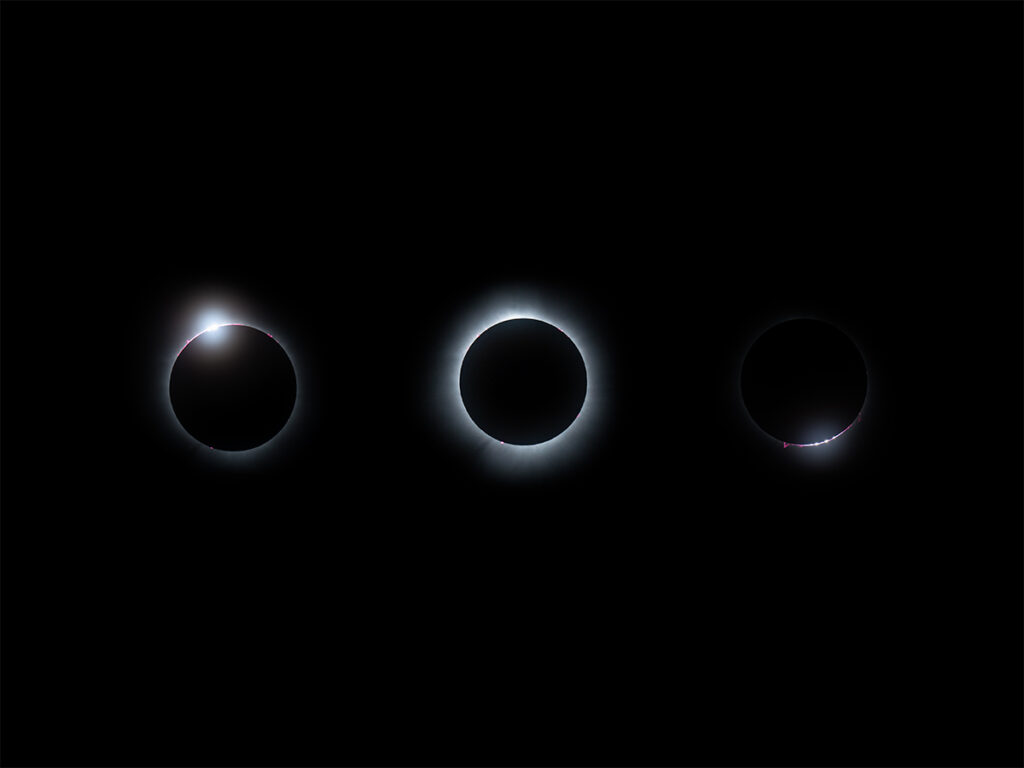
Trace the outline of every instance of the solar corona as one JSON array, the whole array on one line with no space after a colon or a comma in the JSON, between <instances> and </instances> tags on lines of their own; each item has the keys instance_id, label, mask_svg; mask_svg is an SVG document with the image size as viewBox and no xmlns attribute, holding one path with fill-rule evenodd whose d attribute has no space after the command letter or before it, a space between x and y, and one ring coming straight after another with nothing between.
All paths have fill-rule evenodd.
<instances>
[{"instance_id":1,"label":"solar corona","mask_svg":"<svg viewBox=\"0 0 1024 768\"><path fill-rule=\"evenodd\" d=\"M587 459L599 444L610 412L610 380L605 351L585 309L556 292L529 286L511 286L490 292L455 314L440 343L434 366L427 373L431 379L430 415L448 444L464 452L484 474L511 479L533 477L559 471Z\"/></svg>"},{"instance_id":2,"label":"solar corona","mask_svg":"<svg viewBox=\"0 0 1024 768\"><path fill-rule=\"evenodd\" d=\"M176 417L186 431L196 439L211 448L229 451L243 451L258 447L272 439L286 424L291 414L296 398L296 380L294 368L284 349L268 333L240 323L218 323L209 325L186 343L177 356L169 380L169 397Z\"/></svg>"},{"instance_id":3,"label":"solar corona","mask_svg":"<svg viewBox=\"0 0 1024 768\"><path fill-rule=\"evenodd\" d=\"M544 443L565 431L579 415L585 400L587 383L586 366L578 349L564 332L552 325L536 319L518 318L504 321L488 328L476 338L464 357L460 370L460 393L468 415L480 429L503 444L518 445L534 445Z\"/></svg>"}]
</instances>

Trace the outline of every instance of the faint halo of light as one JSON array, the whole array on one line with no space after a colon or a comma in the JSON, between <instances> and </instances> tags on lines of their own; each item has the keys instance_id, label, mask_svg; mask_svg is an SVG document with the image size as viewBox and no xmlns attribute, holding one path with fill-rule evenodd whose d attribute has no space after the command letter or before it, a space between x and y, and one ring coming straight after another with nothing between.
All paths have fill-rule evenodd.
<instances>
[{"instance_id":1,"label":"faint halo of light","mask_svg":"<svg viewBox=\"0 0 1024 768\"><path fill-rule=\"evenodd\" d=\"M529 287L510 287L494 291L460 313L449 329L434 381L434 417L442 422L442 430L450 442L477 456L481 468L490 474L508 477L534 476L556 471L586 458L599 443L609 408L610 392L607 369L599 340L585 320L584 313L555 292ZM534 445L511 445L487 435L472 420L461 397L460 382L461 366L467 352L477 338L493 326L512 319L534 319L552 325L570 338L582 357L587 377L587 392L579 413L566 429L551 439Z\"/></svg>"},{"instance_id":2,"label":"faint halo of light","mask_svg":"<svg viewBox=\"0 0 1024 768\"><path fill-rule=\"evenodd\" d=\"M159 404L168 435L173 435L174 441L183 446L201 447L206 449L194 455L195 460L205 464L239 470L256 470L279 456L282 447L293 444L309 417L306 367L297 338L293 338L279 320L253 308L250 304L227 291L206 289L180 298L178 305L182 307L169 324L169 334L181 334L176 341L169 337L170 346L153 368ZM263 331L280 345L292 364L296 377L296 398L289 418L280 431L264 444L242 451L223 451L198 441L184 429L174 412L169 395L169 383L174 364L185 347L199 336L228 325L244 325ZM219 333L207 337L215 340Z\"/></svg>"},{"instance_id":3,"label":"faint halo of light","mask_svg":"<svg viewBox=\"0 0 1024 768\"><path fill-rule=\"evenodd\" d=\"M805 313L785 313L764 317L751 324L746 333L746 344L737 348L742 350L734 359L732 380L734 389L734 397L738 399L740 412L744 415L746 420L762 437L783 448L821 448L817 451L784 451L785 455L794 456L814 457L813 463L817 463L821 460L829 461L824 454L833 454L832 461L846 450L837 447L849 441L841 441L837 439L863 420L863 416L871 407L873 388L869 357L857 333L849 331L837 318L828 317L818 312ZM808 319L826 323L841 331L853 342L869 372L864 400L856 418L845 428L828 439L808 444L799 444L783 441L767 432L755 421L747 408L742 393L741 380L743 364L754 344L765 333L779 324L798 319Z\"/></svg>"},{"instance_id":4,"label":"faint halo of light","mask_svg":"<svg viewBox=\"0 0 1024 768\"><path fill-rule=\"evenodd\" d=\"M461 394L461 376L462 362L475 341L492 328L510 320L536 320L550 325L567 337L575 345L571 336L563 330L552 323L536 317L518 316L501 320L478 333L467 348L459 365L459 400L463 409L475 428L483 432L477 424L470 417ZM574 416L572 421L558 434L541 442L528 445L523 445L512 443L508 444L517 448L523 448L538 447L558 438L574 426L586 406L586 401L589 394L589 370L587 369L586 360L582 355L582 352L577 345L576 349L580 352L586 378L587 390L584 396L584 400L579 412ZM497 440L500 445L507 444L502 440ZM496 439L489 435L487 436L492 439Z\"/></svg>"}]
</instances>

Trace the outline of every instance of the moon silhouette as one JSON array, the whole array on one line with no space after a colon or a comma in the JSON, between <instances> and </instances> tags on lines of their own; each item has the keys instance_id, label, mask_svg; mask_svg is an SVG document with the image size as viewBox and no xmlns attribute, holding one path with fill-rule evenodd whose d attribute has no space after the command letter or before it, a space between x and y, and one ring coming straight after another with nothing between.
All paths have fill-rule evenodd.
<instances>
[{"instance_id":1,"label":"moon silhouette","mask_svg":"<svg viewBox=\"0 0 1024 768\"><path fill-rule=\"evenodd\" d=\"M815 319L793 319L772 327L756 340L747 354L741 373L741 390L744 403L753 421L767 433L787 446L809 447L831 441L847 430L857 419L863 407L867 391L867 370L861 353L850 337L831 324Z\"/></svg>"},{"instance_id":2,"label":"moon silhouette","mask_svg":"<svg viewBox=\"0 0 1024 768\"><path fill-rule=\"evenodd\" d=\"M242 451L258 447L273 438L287 423L296 401L296 378L294 368L284 349L267 333L247 325L229 324L211 327L190 340L177 356L170 375L169 394L173 411L185 431L208 447L228 451Z\"/></svg>"},{"instance_id":3,"label":"moon silhouette","mask_svg":"<svg viewBox=\"0 0 1024 768\"><path fill-rule=\"evenodd\" d=\"M580 413L587 393L587 372L581 353L569 337L556 327L540 320L519 318L499 323L487 329L473 342L463 360L460 372L460 390L463 402L472 421L486 434L501 442L516 445L534 445L548 441L565 431Z\"/></svg>"}]
</instances>

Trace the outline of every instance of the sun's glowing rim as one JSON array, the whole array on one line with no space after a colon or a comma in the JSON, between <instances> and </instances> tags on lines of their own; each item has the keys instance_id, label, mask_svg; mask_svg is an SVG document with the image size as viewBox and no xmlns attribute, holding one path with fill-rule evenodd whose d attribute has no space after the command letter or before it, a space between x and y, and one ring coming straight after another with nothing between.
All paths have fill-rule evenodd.
<instances>
[{"instance_id":1,"label":"sun's glowing rim","mask_svg":"<svg viewBox=\"0 0 1024 768\"><path fill-rule=\"evenodd\" d=\"M216 330L222 327L231 326L240 326L255 327L247 323L235 322L226 322L213 324L203 329L187 340L175 356L175 361L188 345L201 336ZM272 338L271 334L266 334Z\"/></svg>"},{"instance_id":2,"label":"sun's glowing rim","mask_svg":"<svg viewBox=\"0 0 1024 768\"><path fill-rule=\"evenodd\" d=\"M587 370L586 361L570 335L556 325L535 317L517 317L499 321L478 333L467 348L459 365L459 400L468 417L469 413L461 394L461 373L464 360L469 351L479 338L497 325L514 320L533 320L544 323L554 328L566 336L580 354L584 369L587 390L584 394L584 399L579 411L562 431L552 437L538 443L529 444L507 443L488 434L473 421L471 416L474 426L490 438L497 441L500 445L512 447L521 447L525 448L543 445L554 440L572 428L585 408L589 392L589 374Z\"/></svg>"},{"instance_id":3,"label":"sun's glowing rim","mask_svg":"<svg viewBox=\"0 0 1024 768\"><path fill-rule=\"evenodd\" d=\"M160 371L160 391L162 408L169 431L183 444L197 448L201 446L206 449L197 453L203 461L236 469L256 469L278 454L279 447L293 440L296 434L296 425L304 422L307 414L305 386L305 378L300 372L299 362L295 355L298 345L291 343L279 333L277 324L237 318L253 316L251 312L238 311L228 314L221 310L206 310L192 315L198 319L189 324L193 328L200 328L170 355L166 357ZM240 451L217 449L198 440L184 429L174 412L169 395L169 383L172 370L178 357L188 344L200 336L218 328L231 325L252 327L265 333L279 344L291 363L296 375L296 399L288 419L279 431L267 441L258 446ZM274 329L274 333L264 330L269 327Z\"/></svg>"},{"instance_id":4,"label":"sun's glowing rim","mask_svg":"<svg viewBox=\"0 0 1024 768\"><path fill-rule=\"evenodd\" d=\"M573 336L554 323L531 314L513 313L492 323L475 334L470 342L465 347L459 359L455 374L455 391L459 409L472 428L489 441L499 445L510 451L536 452L559 441L577 426L583 413L588 410L588 402L591 398L590 368L587 364L587 357L580 346L573 340ZM481 335L495 326L508 321L519 319L538 320L551 325L568 336L580 352L587 375L587 393L579 412L572 422L559 434L543 442L529 445L511 444L497 439L483 431L471 418L462 399L460 383L462 363L471 346Z\"/></svg>"},{"instance_id":5,"label":"sun's glowing rim","mask_svg":"<svg viewBox=\"0 0 1024 768\"><path fill-rule=\"evenodd\" d=\"M821 441L805 444L801 444L784 441L782 443L784 448L791 447L804 448L820 446L833 441L844 434L861 420L861 414L858 413L857 417L845 428L834 436Z\"/></svg>"},{"instance_id":6,"label":"sun's glowing rim","mask_svg":"<svg viewBox=\"0 0 1024 768\"><path fill-rule=\"evenodd\" d=\"M580 321L583 312L571 308L553 293L530 287L513 288L495 291L461 314L452 324L441 363L446 372L436 377L434 402L439 403L439 426L450 441L477 455L483 470L496 476L517 477L546 474L585 459L597 442L608 411L609 391L608 378L597 339L585 322ZM579 413L568 427L550 440L532 445L519 445L504 443L486 434L473 422L461 398L460 382L461 366L466 353L478 337L495 325L514 319L534 319L550 324L568 336L580 353L587 375L587 392Z\"/></svg>"},{"instance_id":7,"label":"sun's glowing rim","mask_svg":"<svg viewBox=\"0 0 1024 768\"><path fill-rule=\"evenodd\" d=\"M741 412L758 433L769 439L777 446L781 443L783 448L793 447L810 448L833 444L841 436L862 420L863 413L869 409L872 398L872 375L868 375L865 397L857 416L847 427L835 435L825 440L807 444L801 444L784 441L767 432L754 419L747 408L743 398L740 383L743 364L752 347L761 336L773 327L792 320L808 319L826 323L843 332L853 343L860 354L866 369L870 369L869 357L857 334L853 333L835 318L826 317L815 311L805 313L786 313L765 317L749 327L745 346L741 347L743 351L735 358L733 379L735 396L738 400ZM814 455L819 452L801 451L792 454Z\"/></svg>"}]
</instances>

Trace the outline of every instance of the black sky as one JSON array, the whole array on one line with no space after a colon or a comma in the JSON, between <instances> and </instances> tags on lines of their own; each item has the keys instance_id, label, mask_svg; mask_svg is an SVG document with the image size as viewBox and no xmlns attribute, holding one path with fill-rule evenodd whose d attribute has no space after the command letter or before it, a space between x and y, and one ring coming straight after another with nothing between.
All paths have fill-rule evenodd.
<instances>
[{"instance_id":1,"label":"black sky","mask_svg":"<svg viewBox=\"0 0 1024 768\"><path fill-rule=\"evenodd\" d=\"M1021 764L1021 4L34 4L3 3L3 761L10 765L1016 765ZM512 483L488 476L438 430L431 379L453 323L481 294L522 282L586 307L615 399L586 463L549 478ZM196 287L216 284L280 318L302 349L290 351L314 416L281 454L255 471L225 471L186 446L155 407L166 330ZM842 461L810 463L763 439L742 413L737 378L745 347L773 322L807 314L841 324L866 354L870 391L863 422L844 437Z\"/></svg>"}]
</instances>

